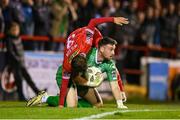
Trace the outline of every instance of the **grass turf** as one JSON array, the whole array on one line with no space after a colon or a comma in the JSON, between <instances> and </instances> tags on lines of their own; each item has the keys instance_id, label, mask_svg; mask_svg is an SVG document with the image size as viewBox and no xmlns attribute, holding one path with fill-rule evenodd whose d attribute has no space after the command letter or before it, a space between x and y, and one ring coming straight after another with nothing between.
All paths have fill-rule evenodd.
<instances>
[{"instance_id":1,"label":"grass turf","mask_svg":"<svg viewBox=\"0 0 180 120\"><path fill-rule=\"evenodd\" d=\"M120 110L116 108L115 104L111 103L106 103L103 108L66 108L60 109L57 107L49 107L45 105L41 106L29 107L25 107L25 102L0 102L0 119L10 119L14 118L19 119L35 119L39 118L44 119L69 119L86 117L92 115L108 112L114 111L118 111L116 113L102 117L100 118L105 119L118 119L122 118L124 119L135 118L137 119L142 118L146 119L157 118L165 119L163 118L169 119L173 118L174 119L180 119L180 107L178 103L157 103L137 104L128 104L126 105L130 108L126 111L127 110Z\"/></svg>"}]
</instances>

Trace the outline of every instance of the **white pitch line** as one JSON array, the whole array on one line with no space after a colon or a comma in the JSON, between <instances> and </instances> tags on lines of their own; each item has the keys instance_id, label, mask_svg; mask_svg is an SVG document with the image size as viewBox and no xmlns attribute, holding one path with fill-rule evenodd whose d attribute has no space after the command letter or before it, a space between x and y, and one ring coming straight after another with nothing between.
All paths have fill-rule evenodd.
<instances>
[{"instance_id":1,"label":"white pitch line","mask_svg":"<svg viewBox=\"0 0 180 120\"><path fill-rule=\"evenodd\" d=\"M118 110L110 112L106 112L94 115L92 115L85 117L74 119L72 120L83 120L96 119L104 117L110 115L112 115L119 112L121 113L132 112L149 112L150 110L150 112L165 111L180 111L178 110L168 110L170 109L165 110L155 109L156 110L144 109L142 110Z\"/></svg>"}]
</instances>

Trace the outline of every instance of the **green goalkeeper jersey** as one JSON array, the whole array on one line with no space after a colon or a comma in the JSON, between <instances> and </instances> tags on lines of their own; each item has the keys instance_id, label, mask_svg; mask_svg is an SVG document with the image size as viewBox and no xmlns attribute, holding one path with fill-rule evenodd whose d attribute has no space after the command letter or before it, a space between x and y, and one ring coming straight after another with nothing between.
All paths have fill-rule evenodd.
<instances>
[{"instance_id":1,"label":"green goalkeeper jersey","mask_svg":"<svg viewBox=\"0 0 180 120\"><path fill-rule=\"evenodd\" d=\"M92 48L89 53L88 52L86 59L87 57L87 62L88 66L94 66L100 69L103 74L105 72L107 75L107 79L108 81L112 81L117 80L116 69L115 62L112 60L105 60L102 62L98 62L97 60L97 56L98 50L96 48Z\"/></svg>"},{"instance_id":2,"label":"green goalkeeper jersey","mask_svg":"<svg viewBox=\"0 0 180 120\"><path fill-rule=\"evenodd\" d=\"M117 80L116 70L115 63L113 60L105 60L102 62L97 62L97 54L98 50L96 48L92 48L87 55L87 62L88 66L94 66L100 69L103 74L105 72L107 75L107 79L108 81L112 81ZM60 65L56 74L56 80L59 87L61 84L62 78L62 64L61 67Z\"/></svg>"}]
</instances>

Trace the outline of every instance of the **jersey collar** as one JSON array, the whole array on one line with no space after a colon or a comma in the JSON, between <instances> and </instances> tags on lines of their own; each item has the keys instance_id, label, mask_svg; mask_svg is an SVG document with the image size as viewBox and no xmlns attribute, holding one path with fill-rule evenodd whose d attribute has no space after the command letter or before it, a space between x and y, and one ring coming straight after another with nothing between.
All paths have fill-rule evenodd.
<instances>
[{"instance_id":1,"label":"jersey collar","mask_svg":"<svg viewBox=\"0 0 180 120\"><path fill-rule=\"evenodd\" d=\"M86 29L84 29L92 34L94 34L94 30L93 32L92 30L88 28Z\"/></svg>"},{"instance_id":2,"label":"jersey collar","mask_svg":"<svg viewBox=\"0 0 180 120\"><path fill-rule=\"evenodd\" d=\"M96 49L96 54L95 58L96 64L101 64L103 62L98 62L98 58L97 60L98 56L98 49Z\"/></svg>"}]
</instances>

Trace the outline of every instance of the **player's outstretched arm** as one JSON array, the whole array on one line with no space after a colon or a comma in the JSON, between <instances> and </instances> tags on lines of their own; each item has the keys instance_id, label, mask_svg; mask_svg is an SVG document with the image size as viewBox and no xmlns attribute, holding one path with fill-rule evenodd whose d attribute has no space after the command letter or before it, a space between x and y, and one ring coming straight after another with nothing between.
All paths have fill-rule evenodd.
<instances>
[{"instance_id":1,"label":"player's outstretched arm","mask_svg":"<svg viewBox=\"0 0 180 120\"><path fill-rule=\"evenodd\" d=\"M117 108L123 109L127 109L128 107L123 104L123 99L122 101L123 97L122 99L123 96L120 94L118 93L122 93L121 92L118 85L117 81L111 81L110 84L112 92L117 104Z\"/></svg>"},{"instance_id":2,"label":"player's outstretched arm","mask_svg":"<svg viewBox=\"0 0 180 120\"><path fill-rule=\"evenodd\" d=\"M122 97L122 101L125 102L126 102L127 98L125 93L124 90L123 85L120 74L118 70L116 70L117 72L117 79L119 87L121 92L120 93Z\"/></svg>"},{"instance_id":3,"label":"player's outstretched arm","mask_svg":"<svg viewBox=\"0 0 180 120\"><path fill-rule=\"evenodd\" d=\"M128 24L129 22L127 18L121 17L103 17L101 18L97 18L91 19L88 25L89 28L93 30L96 28L94 27L100 24L108 22L112 22L119 25Z\"/></svg>"}]
</instances>

